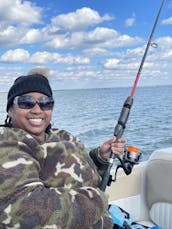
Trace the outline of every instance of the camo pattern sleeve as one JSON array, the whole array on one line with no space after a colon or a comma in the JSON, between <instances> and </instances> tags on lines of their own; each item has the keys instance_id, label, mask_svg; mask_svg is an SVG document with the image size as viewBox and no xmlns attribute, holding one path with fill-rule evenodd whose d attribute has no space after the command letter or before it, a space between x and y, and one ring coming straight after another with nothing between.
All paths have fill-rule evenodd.
<instances>
[{"instance_id":1,"label":"camo pattern sleeve","mask_svg":"<svg viewBox=\"0 0 172 229\"><path fill-rule=\"evenodd\" d=\"M108 166L108 161L103 160L100 156L100 147L96 147L98 148L92 149L89 153L89 154L97 168L97 170L101 177L103 177L104 174Z\"/></svg>"},{"instance_id":2,"label":"camo pattern sleeve","mask_svg":"<svg viewBox=\"0 0 172 229\"><path fill-rule=\"evenodd\" d=\"M107 201L104 194L97 187L99 180L99 176L96 171L96 167L80 142L74 137L65 131L58 130L52 131L46 137L46 142L41 145L30 135L20 129L0 127L0 228L21 229L75 229L86 229L113 228L113 224L107 213Z\"/></svg>"}]
</instances>

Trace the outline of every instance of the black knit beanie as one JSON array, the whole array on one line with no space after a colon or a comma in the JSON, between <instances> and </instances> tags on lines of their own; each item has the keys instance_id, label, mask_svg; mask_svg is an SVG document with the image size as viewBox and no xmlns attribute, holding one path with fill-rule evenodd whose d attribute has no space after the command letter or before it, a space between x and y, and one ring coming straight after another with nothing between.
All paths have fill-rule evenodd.
<instances>
[{"instance_id":1,"label":"black knit beanie","mask_svg":"<svg viewBox=\"0 0 172 229\"><path fill-rule=\"evenodd\" d=\"M12 106L14 98L21 95L32 92L36 92L44 94L50 97L52 96L52 90L49 83L48 79L44 76L40 74L30 74L32 75L22 76L18 77L14 82L8 93L7 100L7 105L6 109L8 113L9 108Z\"/></svg>"}]
</instances>

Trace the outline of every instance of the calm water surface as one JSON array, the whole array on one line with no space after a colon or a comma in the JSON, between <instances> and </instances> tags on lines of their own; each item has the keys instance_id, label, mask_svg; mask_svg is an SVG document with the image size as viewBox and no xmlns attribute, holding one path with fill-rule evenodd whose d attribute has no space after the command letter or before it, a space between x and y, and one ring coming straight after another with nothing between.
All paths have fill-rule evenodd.
<instances>
[{"instance_id":1,"label":"calm water surface","mask_svg":"<svg viewBox=\"0 0 172 229\"><path fill-rule=\"evenodd\" d=\"M130 93L130 88L114 88L112 89L95 89L73 90L54 91L55 103L55 107L53 113L52 123L54 127L65 129L81 139L81 140L85 145L88 150L100 144L113 136L114 128L117 123L124 101ZM124 135L127 139L127 143L139 147L143 154L143 160L146 160L148 157L155 149L167 147L172 147L172 137L171 133L172 127L172 109L171 105L172 93L172 87L151 87L137 88L134 99L134 101L126 127ZM0 121L3 122L6 116L5 106L6 108L6 93L0 93L0 106L1 116Z\"/></svg>"}]
</instances>

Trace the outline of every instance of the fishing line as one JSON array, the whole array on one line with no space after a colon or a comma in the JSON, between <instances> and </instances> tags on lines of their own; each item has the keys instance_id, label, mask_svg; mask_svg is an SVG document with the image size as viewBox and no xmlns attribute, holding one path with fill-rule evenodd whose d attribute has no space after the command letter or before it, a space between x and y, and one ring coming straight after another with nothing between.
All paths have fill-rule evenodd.
<instances>
[{"instance_id":1,"label":"fishing line","mask_svg":"<svg viewBox=\"0 0 172 229\"><path fill-rule=\"evenodd\" d=\"M150 36L147 43L146 48L139 67L134 83L129 96L127 98L124 103L119 117L118 122L114 129L114 135L116 138L116 143L120 137L121 137L123 133L129 116L130 110L132 106L133 102L133 97L135 93L138 82L140 78L141 72L146 58L150 45L154 46L155 48L155 43L152 43L152 40L155 29L157 25L158 20L160 16L161 11L164 4L165 0L163 0L160 7L153 26ZM123 163L120 159L118 155L115 155L111 150L110 156L108 162L108 166L102 178L102 180L99 187L102 191L105 191L107 185L110 185L111 182L109 180L111 176L110 173L111 169L113 165L114 160L115 156L121 162L121 166L124 170L127 175L132 171L128 171L128 167L125 167L125 163Z\"/></svg>"}]
</instances>

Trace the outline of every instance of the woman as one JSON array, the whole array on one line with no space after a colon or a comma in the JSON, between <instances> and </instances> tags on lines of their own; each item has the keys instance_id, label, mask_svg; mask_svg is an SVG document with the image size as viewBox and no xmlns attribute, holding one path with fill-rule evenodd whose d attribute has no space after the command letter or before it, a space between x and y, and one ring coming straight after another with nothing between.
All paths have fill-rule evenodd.
<instances>
[{"instance_id":1,"label":"woman","mask_svg":"<svg viewBox=\"0 0 172 229\"><path fill-rule=\"evenodd\" d=\"M107 213L108 204L104 193L100 191L98 187L100 180L96 167L88 153L85 150L84 145L69 133L64 130L54 129L51 128L51 119L54 103L53 94L48 79L41 73L33 72L28 75L17 78L8 93L7 110L8 115L4 125L0 129L0 150L1 154L0 161L0 224L2 228L63 228L77 229L96 228L112 228L113 224ZM122 152L125 141L123 138L116 144L114 138L104 143L100 148L93 150L97 156L100 166L99 170L101 170L101 159L104 166L110 149L117 153Z\"/></svg>"}]
</instances>

